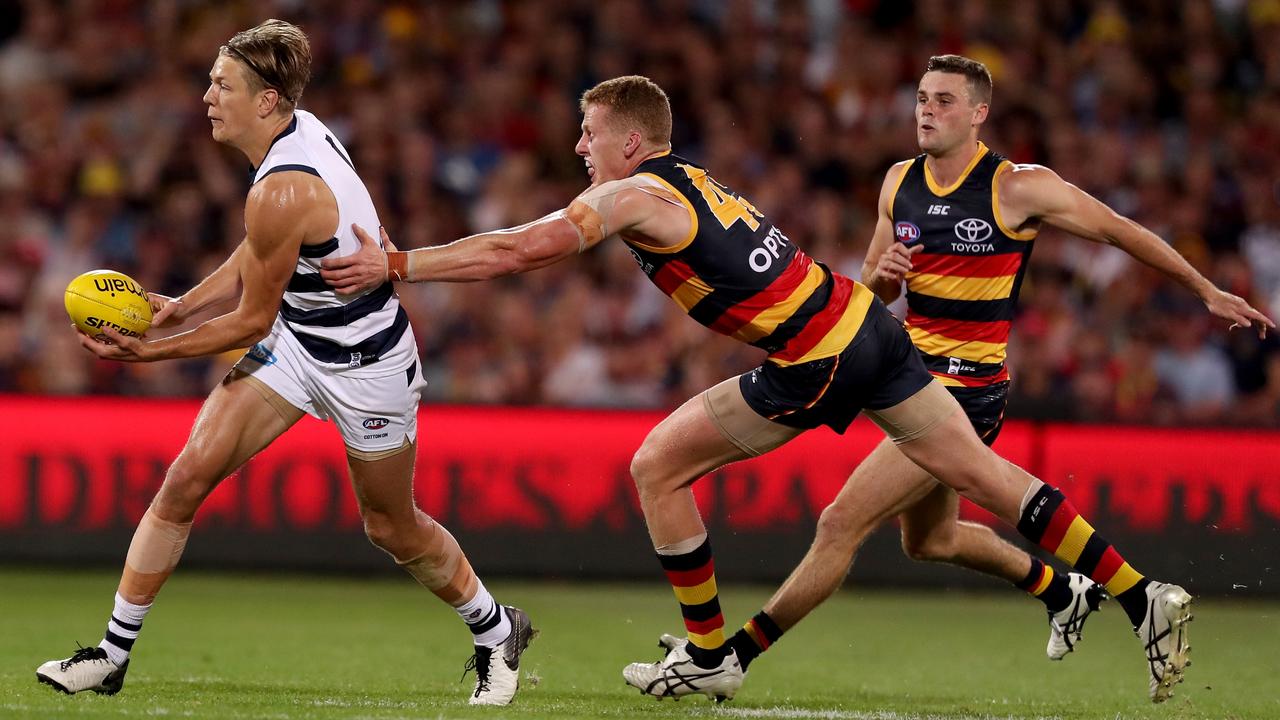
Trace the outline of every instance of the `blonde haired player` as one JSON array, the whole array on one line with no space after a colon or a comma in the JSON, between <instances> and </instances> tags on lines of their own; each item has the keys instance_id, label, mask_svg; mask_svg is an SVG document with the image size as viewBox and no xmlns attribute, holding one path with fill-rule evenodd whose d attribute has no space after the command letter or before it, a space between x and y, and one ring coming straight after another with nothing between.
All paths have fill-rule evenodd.
<instances>
[{"instance_id":1,"label":"blonde haired player","mask_svg":"<svg viewBox=\"0 0 1280 720\"><path fill-rule=\"evenodd\" d=\"M217 54L205 99L214 139L241 150L256 168L245 207L246 238L220 268L179 299L154 296L155 326L178 325L203 308L239 296L239 306L188 331L158 340L128 338L106 330L115 345L80 336L82 344L103 359L134 362L203 356L254 345L204 403L188 441L139 524L129 549L103 643L39 666L37 679L70 694L87 690L112 695L122 688L131 649L152 603L181 557L197 508L220 481L307 414L334 421L346 445L350 475L368 537L419 582L456 610L472 631L477 682L470 703L507 705L517 690L519 660L533 632L525 612L496 603L449 532L416 507L412 492L418 400L422 384L413 334L390 282L358 295L339 297L318 275L320 259L353 253L359 246L349 224L379 225L376 211L344 148L316 117L296 107L310 73L310 44L300 29L283 21L270 20L234 36Z\"/></svg>"}]
</instances>

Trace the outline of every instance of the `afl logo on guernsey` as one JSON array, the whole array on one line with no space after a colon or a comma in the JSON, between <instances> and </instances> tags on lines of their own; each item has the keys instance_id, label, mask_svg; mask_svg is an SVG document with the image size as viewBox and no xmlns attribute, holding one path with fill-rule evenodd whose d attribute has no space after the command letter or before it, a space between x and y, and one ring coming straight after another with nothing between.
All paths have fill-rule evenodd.
<instances>
[{"instance_id":1,"label":"afl logo on guernsey","mask_svg":"<svg viewBox=\"0 0 1280 720\"><path fill-rule=\"evenodd\" d=\"M921 232L918 226L913 223L904 221L895 222L895 232L896 240L905 244L913 242L920 239Z\"/></svg>"},{"instance_id":2,"label":"afl logo on guernsey","mask_svg":"<svg viewBox=\"0 0 1280 720\"><path fill-rule=\"evenodd\" d=\"M976 243L984 241L990 238L993 232L992 226L987 222L979 218L967 218L956 223L954 227L954 233L961 241L969 243Z\"/></svg>"}]
</instances>

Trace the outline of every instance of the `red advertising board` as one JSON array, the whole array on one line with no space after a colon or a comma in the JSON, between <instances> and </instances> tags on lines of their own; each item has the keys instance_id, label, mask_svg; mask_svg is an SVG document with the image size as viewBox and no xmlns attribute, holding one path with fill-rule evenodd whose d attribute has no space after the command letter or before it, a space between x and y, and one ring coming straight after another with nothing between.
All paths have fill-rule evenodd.
<instances>
[{"instance_id":1,"label":"red advertising board","mask_svg":"<svg viewBox=\"0 0 1280 720\"><path fill-rule=\"evenodd\" d=\"M420 505L465 540L469 552L499 571L604 575L649 574L653 569L628 465L633 453L662 415L646 412L430 406L422 408L415 488ZM1010 422L996 447L999 453L1065 490L1080 511L1109 538L1144 553L1137 565L1183 576L1195 571L1203 584L1220 590L1242 585L1269 593L1269 575L1255 559L1280 547L1280 433L1045 425ZM0 396L0 561L117 561L172 458L181 450L200 405L193 401ZM199 564L358 568L385 561L365 543L346 473L343 448L333 426L306 418L214 491L197 517L197 536L213 538L206 546L194 541L189 557ZM817 517L855 466L882 437L876 427L861 419L843 436L820 429L767 456L725 467L694 487L717 546L735 551L717 564L746 578L773 579L783 576L807 546ZM957 578L900 560L891 529L872 541L858 561L864 577L907 582ZM990 522L990 515L965 504L964 516Z\"/></svg>"},{"instance_id":2,"label":"red advertising board","mask_svg":"<svg viewBox=\"0 0 1280 720\"><path fill-rule=\"evenodd\" d=\"M1122 427L1054 426L1043 438L1041 471L1067 492L1079 511L1090 516L1104 511L1125 529L1141 533L1158 533L1168 528L1188 525L1204 527L1216 534L1242 535L1280 526L1280 433L1233 430L1158 430Z\"/></svg>"}]
</instances>

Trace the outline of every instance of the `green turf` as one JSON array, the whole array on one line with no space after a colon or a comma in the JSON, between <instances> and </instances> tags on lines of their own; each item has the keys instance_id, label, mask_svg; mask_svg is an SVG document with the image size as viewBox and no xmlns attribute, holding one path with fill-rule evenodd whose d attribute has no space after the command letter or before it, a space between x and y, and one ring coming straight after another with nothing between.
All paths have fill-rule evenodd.
<instances>
[{"instance_id":1,"label":"green turf","mask_svg":"<svg viewBox=\"0 0 1280 720\"><path fill-rule=\"evenodd\" d=\"M185 573L174 577L147 623L122 694L64 696L34 682L34 667L45 659L69 655L76 641L97 643L106 620L116 575L99 572L42 573L0 569L3 627L0 637L0 717L385 718L878 718L1280 718L1277 652L1280 648L1280 605L1199 600L1192 629L1195 664L1174 700L1160 707L1149 706L1141 650L1114 602L1090 624L1081 650L1060 664L1044 659L1045 626L1037 604L1016 594L978 595L845 591L824 606L754 665L739 698L718 708L699 697L658 703L624 687L619 671L628 661L657 659L656 634L678 627L673 597L659 579L641 585L490 583L500 601L524 606L542 632L524 659L525 685L511 708L471 708L464 703L471 683L457 682L469 650L469 635L454 615L406 579L326 579ZM763 588L728 587L721 596L732 626L749 616L767 596Z\"/></svg>"}]
</instances>

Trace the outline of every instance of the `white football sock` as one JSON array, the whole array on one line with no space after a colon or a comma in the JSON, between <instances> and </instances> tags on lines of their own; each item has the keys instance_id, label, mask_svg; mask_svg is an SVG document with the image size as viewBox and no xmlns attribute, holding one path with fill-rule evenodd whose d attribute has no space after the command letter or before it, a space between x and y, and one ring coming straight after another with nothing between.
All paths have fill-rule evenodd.
<instances>
[{"instance_id":1,"label":"white football sock","mask_svg":"<svg viewBox=\"0 0 1280 720\"><path fill-rule=\"evenodd\" d=\"M140 632L143 620L151 608L151 605L137 605L126 601L118 592L115 596L115 605L103 640L99 645L106 653L110 660L118 666L123 665L128 659L133 645Z\"/></svg>"},{"instance_id":2,"label":"white football sock","mask_svg":"<svg viewBox=\"0 0 1280 720\"><path fill-rule=\"evenodd\" d=\"M472 599L455 609L466 623L474 636L474 644L478 646L495 647L503 642L511 633L511 624L507 614L488 591L482 582L477 579L477 590Z\"/></svg>"}]
</instances>

